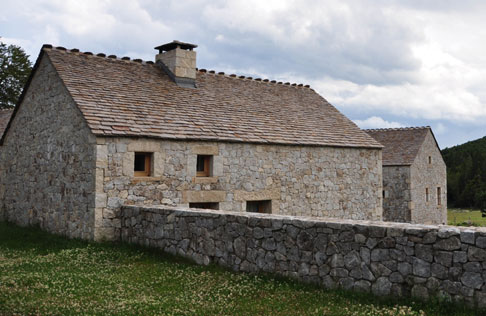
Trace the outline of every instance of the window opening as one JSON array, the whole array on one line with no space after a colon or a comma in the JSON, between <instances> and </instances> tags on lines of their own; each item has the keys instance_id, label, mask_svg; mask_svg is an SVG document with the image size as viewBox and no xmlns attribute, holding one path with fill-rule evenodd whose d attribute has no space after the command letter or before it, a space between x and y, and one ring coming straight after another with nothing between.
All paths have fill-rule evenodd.
<instances>
[{"instance_id":1,"label":"window opening","mask_svg":"<svg viewBox=\"0 0 486 316\"><path fill-rule=\"evenodd\" d=\"M143 153L137 152L135 153L134 166L134 176L139 177L145 177L150 176L151 168L151 161L152 153Z\"/></svg>"},{"instance_id":2,"label":"window opening","mask_svg":"<svg viewBox=\"0 0 486 316\"><path fill-rule=\"evenodd\" d=\"M219 208L219 203L215 202L195 202L193 203L189 203L189 207L192 208L209 209L218 210Z\"/></svg>"},{"instance_id":3,"label":"window opening","mask_svg":"<svg viewBox=\"0 0 486 316\"><path fill-rule=\"evenodd\" d=\"M199 177L208 177L210 176L212 156L208 155L197 155L196 174Z\"/></svg>"},{"instance_id":4,"label":"window opening","mask_svg":"<svg viewBox=\"0 0 486 316\"><path fill-rule=\"evenodd\" d=\"M259 201L247 201L246 204L246 210L247 212L266 213L271 213L271 200L263 200Z\"/></svg>"}]
</instances>

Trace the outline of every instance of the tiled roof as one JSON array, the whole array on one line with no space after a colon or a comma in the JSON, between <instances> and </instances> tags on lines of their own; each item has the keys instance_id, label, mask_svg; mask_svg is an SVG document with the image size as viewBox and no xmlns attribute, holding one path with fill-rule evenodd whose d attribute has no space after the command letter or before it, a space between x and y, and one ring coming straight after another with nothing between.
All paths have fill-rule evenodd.
<instances>
[{"instance_id":1,"label":"tiled roof","mask_svg":"<svg viewBox=\"0 0 486 316\"><path fill-rule=\"evenodd\" d=\"M11 116L13 112L13 109L0 109L0 138L2 137L3 133L6 128Z\"/></svg>"},{"instance_id":2,"label":"tiled roof","mask_svg":"<svg viewBox=\"0 0 486 316\"><path fill-rule=\"evenodd\" d=\"M369 129L365 131L384 146L382 155L383 161L383 165L411 165L416 157L421 146L425 139L425 137L431 128L427 126L425 127L391 128L389 129Z\"/></svg>"},{"instance_id":3,"label":"tiled roof","mask_svg":"<svg viewBox=\"0 0 486 316\"><path fill-rule=\"evenodd\" d=\"M51 48L45 45L43 49L58 72L94 134L108 136L136 136L175 139L287 144L295 144L381 148L382 146L343 115L312 89L307 86L257 79L202 70L197 71L196 89L178 87L161 68L153 63L101 54L96 55L63 48Z\"/></svg>"}]
</instances>

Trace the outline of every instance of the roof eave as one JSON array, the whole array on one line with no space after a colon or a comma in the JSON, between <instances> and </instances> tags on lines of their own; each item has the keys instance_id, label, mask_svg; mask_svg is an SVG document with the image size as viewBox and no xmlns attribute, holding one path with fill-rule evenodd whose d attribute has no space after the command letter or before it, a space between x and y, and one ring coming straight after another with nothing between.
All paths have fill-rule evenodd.
<instances>
[{"instance_id":1,"label":"roof eave","mask_svg":"<svg viewBox=\"0 0 486 316\"><path fill-rule=\"evenodd\" d=\"M371 146L353 145L331 144L304 143L290 142L261 141L249 141L233 139L227 139L209 138L175 137L170 137L150 135L116 134L104 134L94 133L95 136L100 138L104 137L109 138L121 137L126 138L141 138L154 139L174 141L183 141L206 142L236 143L254 144L257 145L269 145L292 146L324 147L343 148L365 149L376 150L382 150L384 146Z\"/></svg>"},{"instance_id":2,"label":"roof eave","mask_svg":"<svg viewBox=\"0 0 486 316\"><path fill-rule=\"evenodd\" d=\"M43 57L45 53L44 48L44 44L41 49L34 65L26 83L18 100L15 106L12 114L3 133L3 134L0 139L0 145L1 147L4 143L5 138L10 128L11 124L11 123L16 115L17 112L21 103L22 103L25 96L33 78L40 64L40 62Z\"/></svg>"}]
</instances>

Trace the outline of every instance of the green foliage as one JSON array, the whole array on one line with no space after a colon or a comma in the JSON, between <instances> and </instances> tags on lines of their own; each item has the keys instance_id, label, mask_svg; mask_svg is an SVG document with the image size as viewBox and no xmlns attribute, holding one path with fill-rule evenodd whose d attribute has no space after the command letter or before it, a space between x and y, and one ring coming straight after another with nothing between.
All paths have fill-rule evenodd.
<instances>
[{"instance_id":1,"label":"green foliage","mask_svg":"<svg viewBox=\"0 0 486 316\"><path fill-rule=\"evenodd\" d=\"M486 209L486 137L450 148L442 150L443 157L447 166L448 198L448 202L449 206L464 208L469 208Z\"/></svg>"},{"instance_id":2,"label":"green foliage","mask_svg":"<svg viewBox=\"0 0 486 316\"><path fill-rule=\"evenodd\" d=\"M22 92L23 88L27 81L31 71L32 65L23 49L15 45L7 45L0 41L0 109L14 107Z\"/></svg>"},{"instance_id":3,"label":"green foliage","mask_svg":"<svg viewBox=\"0 0 486 316\"><path fill-rule=\"evenodd\" d=\"M463 306L437 301L424 303L409 299L398 300L391 297L379 298L367 294L353 293L339 290L327 291L319 287L265 275L252 275L236 273L213 266L198 266L178 257L166 255L157 250L110 243L91 243L78 240L71 240L30 228L22 228L0 222L0 315L244 315L315 315L350 316L367 315L371 316L472 315L476 312Z\"/></svg>"}]
</instances>

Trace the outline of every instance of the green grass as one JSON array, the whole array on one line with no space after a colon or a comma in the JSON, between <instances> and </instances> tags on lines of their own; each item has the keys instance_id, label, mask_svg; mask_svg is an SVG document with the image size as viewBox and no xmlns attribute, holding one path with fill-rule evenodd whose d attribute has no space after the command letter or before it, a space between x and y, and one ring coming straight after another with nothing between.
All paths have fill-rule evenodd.
<instances>
[{"instance_id":1,"label":"green grass","mask_svg":"<svg viewBox=\"0 0 486 316\"><path fill-rule=\"evenodd\" d=\"M93 243L77 240L70 240L31 228L23 228L0 222L0 315L301 315L442 315L473 315L474 313L463 306L436 302L422 303L407 299L399 301L393 298L377 298L370 295L339 291L327 291L319 287L264 275L251 275L231 272L215 266L201 267L180 258L166 255L154 249L144 249L123 244Z\"/></svg>"},{"instance_id":2,"label":"green grass","mask_svg":"<svg viewBox=\"0 0 486 316\"><path fill-rule=\"evenodd\" d=\"M482 217L480 210L455 209L448 209L448 225L469 226L481 226L486 227L486 217Z\"/></svg>"}]
</instances>

